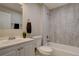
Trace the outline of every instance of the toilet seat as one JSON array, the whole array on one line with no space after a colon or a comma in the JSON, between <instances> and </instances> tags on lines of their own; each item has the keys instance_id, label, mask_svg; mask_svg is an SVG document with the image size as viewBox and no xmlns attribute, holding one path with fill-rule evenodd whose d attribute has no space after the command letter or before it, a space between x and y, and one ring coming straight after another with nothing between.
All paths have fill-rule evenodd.
<instances>
[{"instance_id":1,"label":"toilet seat","mask_svg":"<svg viewBox=\"0 0 79 59\"><path fill-rule=\"evenodd\" d=\"M51 54L53 50L53 49L47 46L42 46L37 48L40 53L44 55L51 55Z\"/></svg>"}]
</instances>

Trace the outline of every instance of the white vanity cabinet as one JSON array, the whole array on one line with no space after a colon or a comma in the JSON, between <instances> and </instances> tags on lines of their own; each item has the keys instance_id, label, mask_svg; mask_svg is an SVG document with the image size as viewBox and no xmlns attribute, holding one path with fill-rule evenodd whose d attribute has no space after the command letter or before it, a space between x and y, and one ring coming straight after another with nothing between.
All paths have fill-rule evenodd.
<instances>
[{"instance_id":1,"label":"white vanity cabinet","mask_svg":"<svg viewBox=\"0 0 79 59\"><path fill-rule=\"evenodd\" d=\"M35 55L34 52L35 46L34 42L35 43L33 39L32 41L26 42L19 44L14 45L12 46L6 47L2 49L0 49L0 56L31 56Z\"/></svg>"},{"instance_id":2,"label":"white vanity cabinet","mask_svg":"<svg viewBox=\"0 0 79 59\"><path fill-rule=\"evenodd\" d=\"M16 46L12 46L14 47L9 47L1 49L0 50L0 56L16 56L17 54Z\"/></svg>"},{"instance_id":3,"label":"white vanity cabinet","mask_svg":"<svg viewBox=\"0 0 79 59\"><path fill-rule=\"evenodd\" d=\"M35 50L35 45L34 41L33 41L26 43L22 44L21 43L17 49L17 55L20 56L31 56L35 55L34 48Z\"/></svg>"},{"instance_id":4,"label":"white vanity cabinet","mask_svg":"<svg viewBox=\"0 0 79 59\"><path fill-rule=\"evenodd\" d=\"M16 52L17 56L24 56L25 55L24 52L24 45L22 43L19 47L18 45L16 50L17 54Z\"/></svg>"},{"instance_id":5,"label":"white vanity cabinet","mask_svg":"<svg viewBox=\"0 0 79 59\"><path fill-rule=\"evenodd\" d=\"M35 55L34 50L34 45L29 45L24 47L25 51L25 56L31 56Z\"/></svg>"},{"instance_id":6,"label":"white vanity cabinet","mask_svg":"<svg viewBox=\"0 0 79 59\"><path fill-rule=\"evenodd\" d=\"M16 56L16 51L10 51L5 54L2 56Z\"/></svg>"}]
</instances>

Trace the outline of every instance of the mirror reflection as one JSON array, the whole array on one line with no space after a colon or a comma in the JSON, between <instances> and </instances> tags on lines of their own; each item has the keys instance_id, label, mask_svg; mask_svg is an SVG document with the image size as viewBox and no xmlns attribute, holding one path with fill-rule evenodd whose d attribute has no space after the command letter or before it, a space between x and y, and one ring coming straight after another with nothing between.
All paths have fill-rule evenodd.
<instances>
[{"instance_id":1,"label":"mirror reflection","mask_svg":"<svg viewBox=\"0 0 79 59\"><path fill-rule=\"evenodd\" d=\"M23 7L19 4L17 3L0 3L0 29L21 29L22 27L22 8L20 7Z\"/></svg>"}]
</instances>

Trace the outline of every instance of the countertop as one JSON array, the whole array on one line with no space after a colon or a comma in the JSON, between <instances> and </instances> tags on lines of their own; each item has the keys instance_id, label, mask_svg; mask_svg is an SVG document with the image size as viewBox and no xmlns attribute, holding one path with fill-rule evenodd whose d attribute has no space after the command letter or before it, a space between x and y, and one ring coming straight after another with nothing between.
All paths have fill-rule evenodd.
<instances>
[{"instance_id":1,"label":"countertop","mask_svg":"<svg viewBox=\"0 0 79 59\"><path fill-rule=\"evenodd\" d=\"M1 40L0 43L0 49L1 49L15 45L27 42L35 40L31 38L17 38L13 40L4 39L6 40Z\"/></svg>"}]
</instances>

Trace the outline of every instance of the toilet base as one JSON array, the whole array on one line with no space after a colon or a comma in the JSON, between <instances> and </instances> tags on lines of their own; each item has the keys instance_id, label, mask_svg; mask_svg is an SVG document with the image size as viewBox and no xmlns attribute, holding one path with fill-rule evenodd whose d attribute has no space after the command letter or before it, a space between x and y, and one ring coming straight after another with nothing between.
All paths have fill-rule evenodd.
<instances>
[{"instance_id":1,"label":"toilet base","mask_svg":"<svg viewBox=\"0 0 79 59\"><path fill-rule=\"evenodd\" d=\"M35 49L35 56L51 56L51 54L48 55L48 54L39 53L41 52L36 48Z\"/></svg>"}]
</instances>

